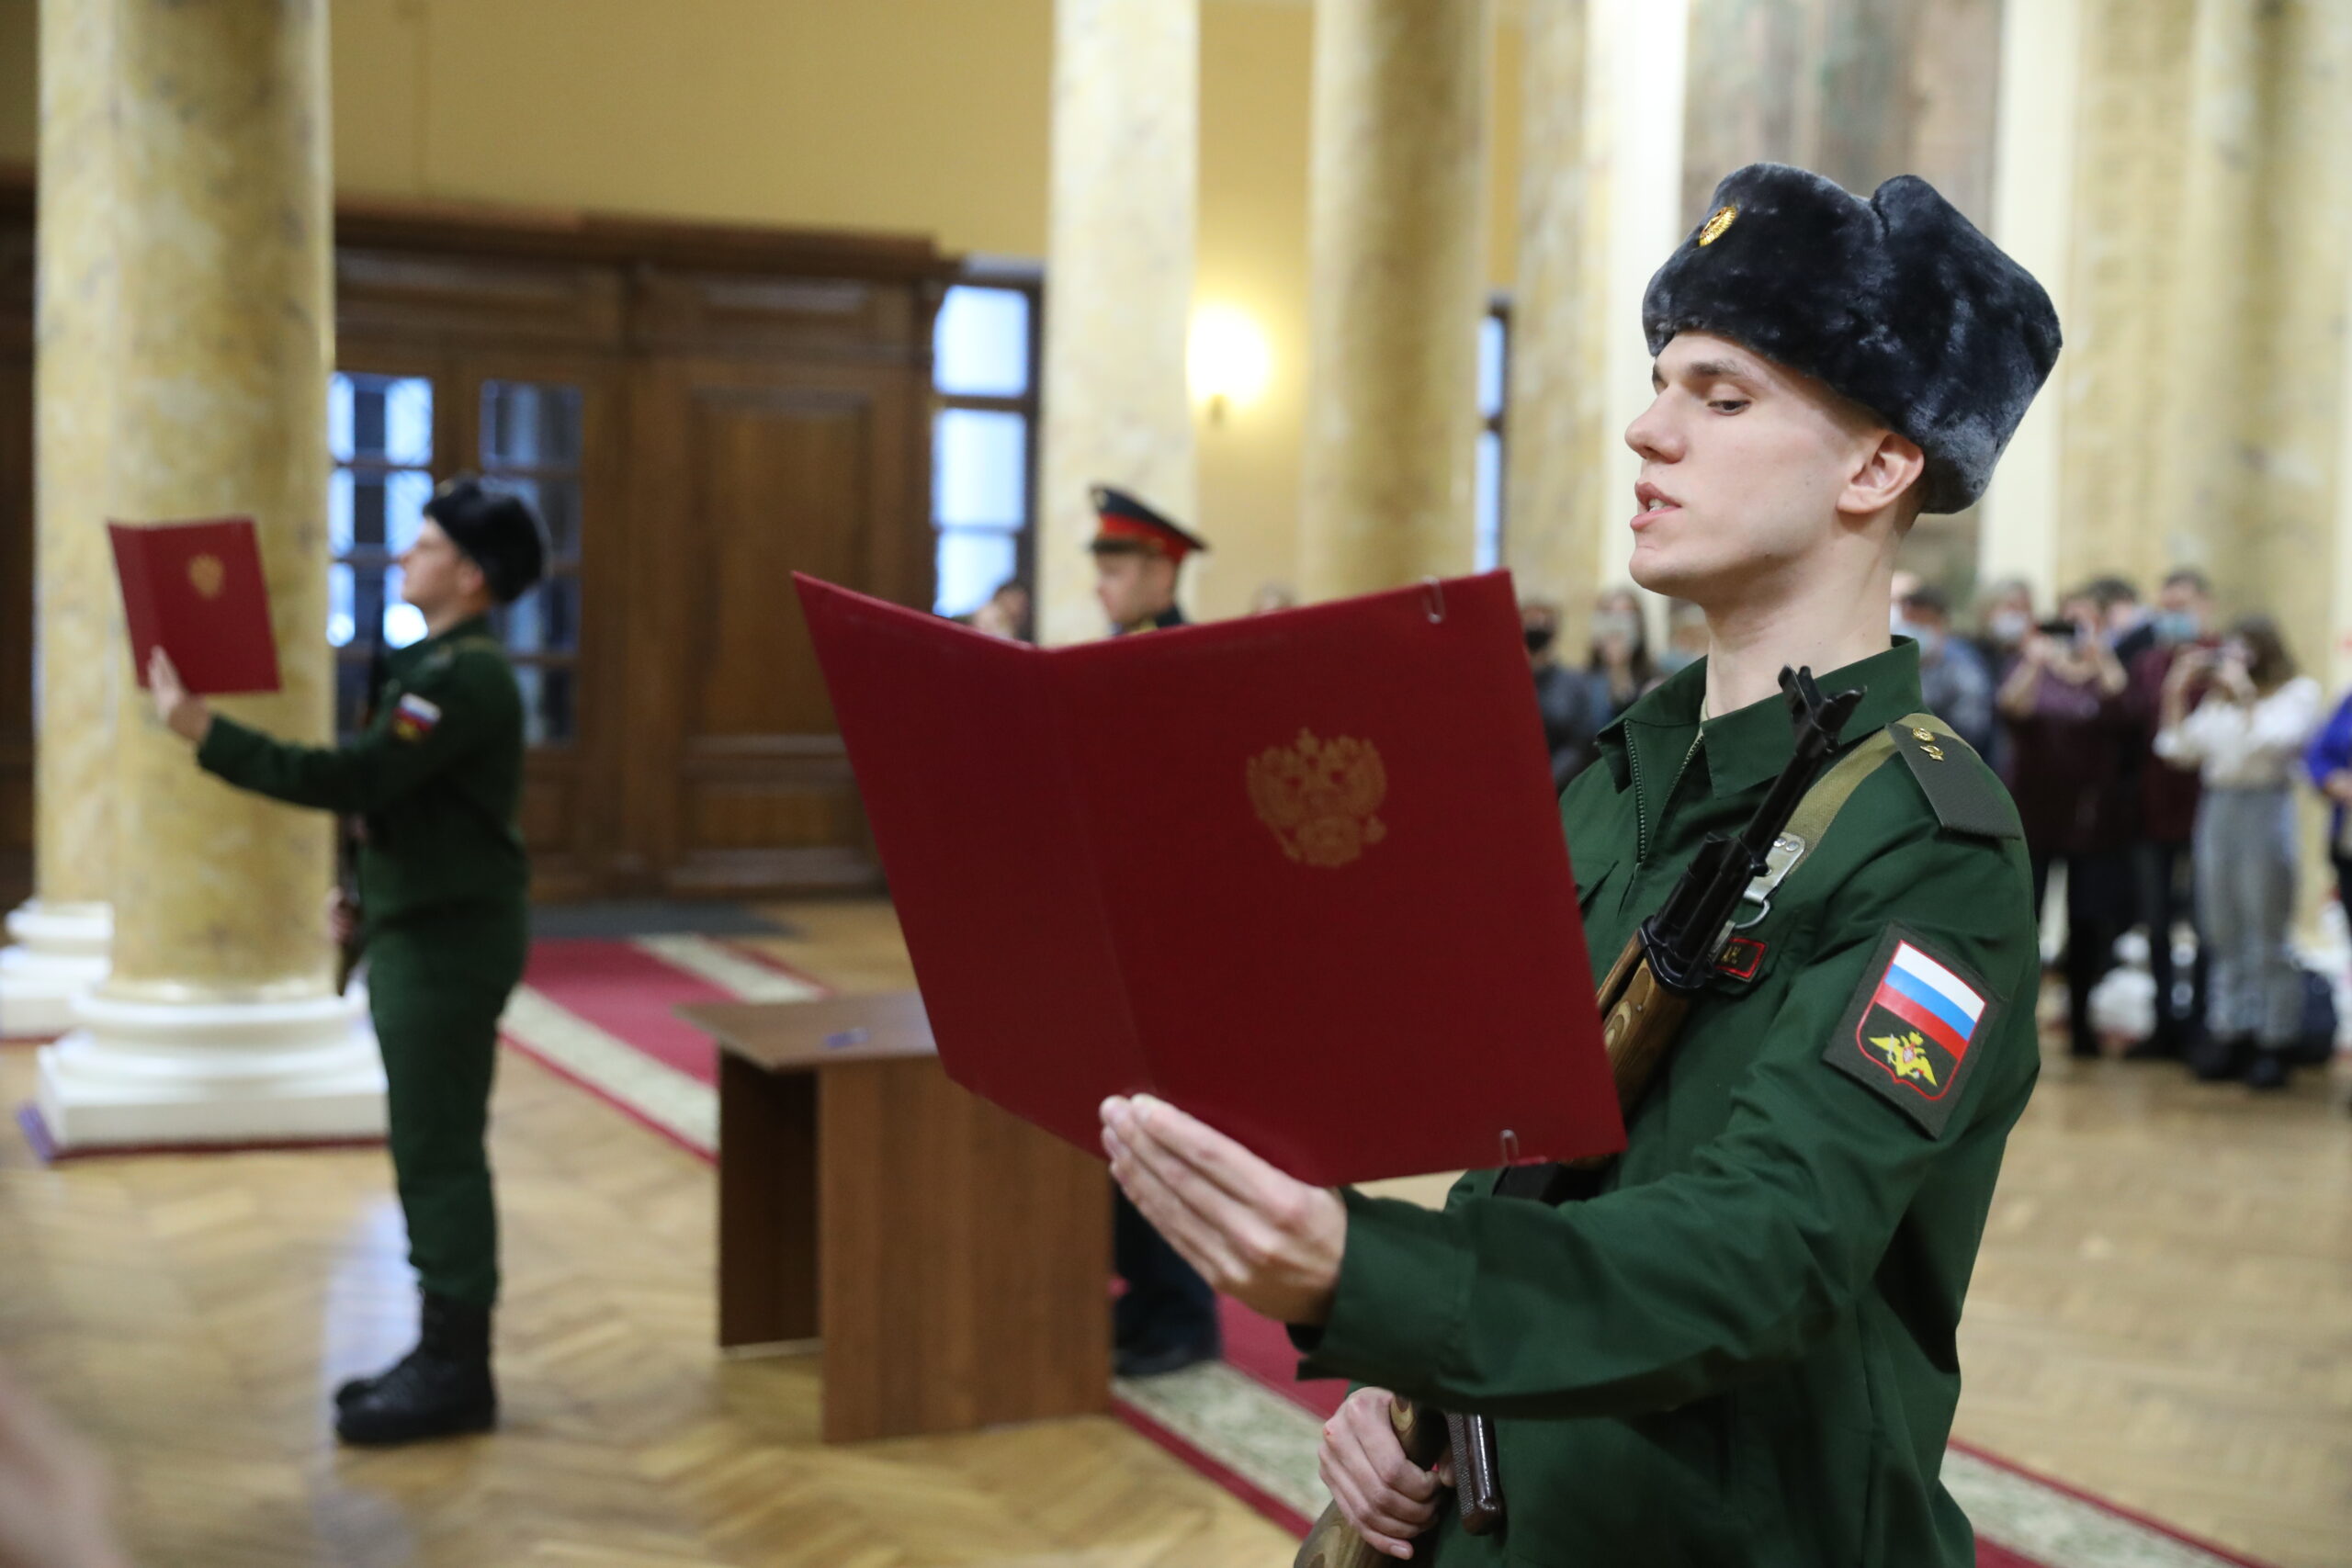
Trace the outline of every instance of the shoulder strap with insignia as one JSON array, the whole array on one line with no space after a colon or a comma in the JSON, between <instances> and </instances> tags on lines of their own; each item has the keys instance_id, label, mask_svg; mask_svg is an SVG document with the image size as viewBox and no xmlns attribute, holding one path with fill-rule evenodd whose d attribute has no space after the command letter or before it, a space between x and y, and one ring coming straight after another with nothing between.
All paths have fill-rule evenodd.
<instances>
[{"instance_id":1,"label":"shoulder strap with insignia","mask_svg":"<svg viewBox=\"0 0 2352 1568\"><path fill-rule=\"evenodd\" d=\"M1944 829L1985 838L2005 839L2022 837L2022 829L2013 802L1991 768L1939 718L1917 712L1889 725L1883 733L1891 738L1894 751L1905 760Z\"/></svg>"}]
</instances>

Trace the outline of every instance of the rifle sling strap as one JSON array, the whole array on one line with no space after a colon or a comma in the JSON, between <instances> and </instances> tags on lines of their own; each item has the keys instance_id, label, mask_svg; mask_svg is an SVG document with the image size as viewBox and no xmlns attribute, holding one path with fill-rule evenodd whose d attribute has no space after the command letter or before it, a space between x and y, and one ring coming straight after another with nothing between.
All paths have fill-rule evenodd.
<instances>
[{"instance_id":1,"label":"rifle sling strap","mask_svg":"<svg viewBox=\"0 0 2352 1568\"><path fill-rule=\"evenodd\" d=\"M1820 842L1844 806L1868 776L1896 754L1895 740L1886 728L1879 728L1840 758L1808 788L1769 854L1766 872L1755 879L1743 896L1743 916L1735 921L1735 929L1754 923L1769 913L1771 895ZM1545 1163L1507 1168L1493 1190L1498 1196L1523 1197L1555 1204L1571 1195L1570 1184L1579 1173L1557 1165ZM1927 728L1945 736L1951 733L1941 721L1923 713L1905 716L1902 726Z\"/></svg>"}]
</instances>

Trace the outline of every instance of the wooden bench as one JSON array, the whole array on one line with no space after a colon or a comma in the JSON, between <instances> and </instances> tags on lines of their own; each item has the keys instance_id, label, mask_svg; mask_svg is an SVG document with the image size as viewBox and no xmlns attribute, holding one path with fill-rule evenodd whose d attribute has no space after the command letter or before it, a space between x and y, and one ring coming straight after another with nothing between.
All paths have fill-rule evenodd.
<instances>
[{"instance_id":1,"label":"wooden bench","mask_svg":"<svg viewBox=\"0 0 2352 1568\"><path fill-rule=\"evenodd\" d=\"M822 1438L830 1442L963 1430L998 1423L1103 1412L1109 1408L1109 1182L1102 1163L956 1087L940 1066L919 995L908 993L792 1003L706 1004L679 1010L719 1044L718 1342L722 1348L822 1344Z\"/></svg>"}]
</instances>

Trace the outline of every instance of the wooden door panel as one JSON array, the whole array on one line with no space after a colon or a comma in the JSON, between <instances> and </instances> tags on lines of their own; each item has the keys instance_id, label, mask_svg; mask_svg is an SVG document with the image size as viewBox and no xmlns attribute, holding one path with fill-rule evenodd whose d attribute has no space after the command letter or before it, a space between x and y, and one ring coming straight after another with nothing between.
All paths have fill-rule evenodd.
<instances>
[{"instance_id":1,"label":"wooden door panel","mask_svg":"<svg viewBox=\"0 0 2352 1568\"><path fill-rule=\"evenodd\" d=\"M724 737L830 733L835 727L822 682L808 654L808 633L789 575L798 570L837 581L860 580L872 506L870 492L876 411L874 397L858 391L790 388L775 389L719 389L697 392L691 413L694 463L703 486L687 539L694 639L688 650L688 735L697 741Z\"/></svg>"},{"instance_id":2,"label":"wooden door panel","mask_svg":"<svg viewBox=\"0 0 2352 1568\"><path fill-rule=\"evenodd\" d=\"M648 379L647 445L663 450L660 524L670 653L666 679L638 688L666 709L669 754L655 793L661 883L671 893L745 895L790 889L875 886L879 880L866 826L790 577L797 570L901 602L918 602L928 581L910 580L910 527L922 528L919 479L926 470L925 383L904 367L707 360L676 364Z\"/></svg>"}]
</instances>

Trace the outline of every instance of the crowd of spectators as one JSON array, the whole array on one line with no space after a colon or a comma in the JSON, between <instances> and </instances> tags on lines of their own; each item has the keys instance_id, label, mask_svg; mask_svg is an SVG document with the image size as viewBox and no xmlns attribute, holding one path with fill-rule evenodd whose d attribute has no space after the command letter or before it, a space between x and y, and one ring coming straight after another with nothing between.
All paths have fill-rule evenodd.
<instances>
[{"instance_id":1,"label":"crowd of spectators","mask_svg":"<svg viewBox=\"0 0 2352 1568\"><path fill-rule=\"evenodd\" d=\"M2352 897L2352 695L2327 713L2319 683L2301 671L2273 617L2256 613L2221 621L2205 575L2187 568L2167 574L2151 603L2121 577L2100 577L2064 595L2044 615L2022 581L1989 584L1962 618L1942 589L1897 572L1889 613L1892 635L1917 642L1925 705L1989 761L2010 788L2023 828L2037 910L2063 885L2067 1038L2073 1055L2179 1059L2201 1078L2283 1087L2298 1061L2320 1058L2331 1045L2335 1021L2328 983L2298 964L2292 939L2301 862L2296 792L2315 787L2331 804L2329 848L2346 909ZM1532 600L1521 606L1524 631L1556 784L1562 786L1593 758L1596 736L1629 704L1704 648L1704 629L1670 612L1668 647L1653 654L1639 598L1623 588L1600 596L1582 658L1559 648L1557 607ZM2094 997L2132 931L2143 936L2154 997L2143 1025L2122 1031L2094 1017Z\"/></svg>"}]
</instances>

